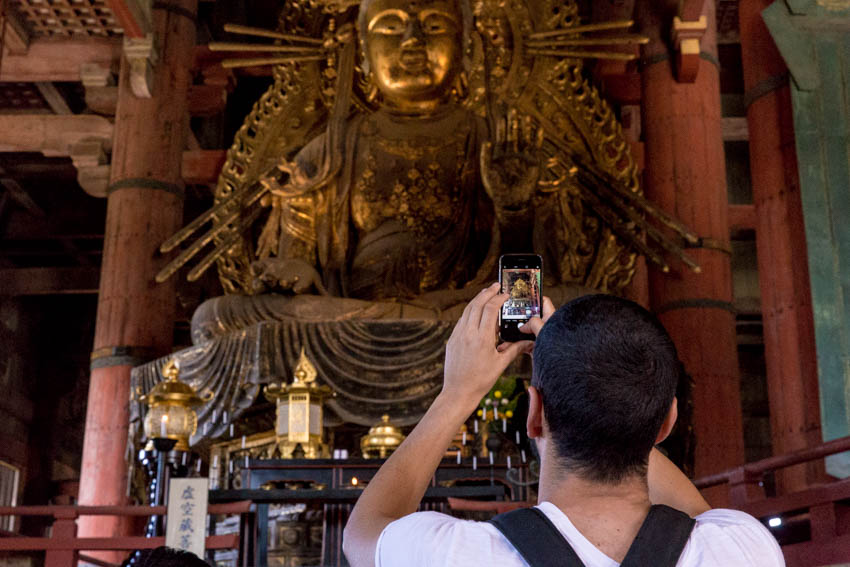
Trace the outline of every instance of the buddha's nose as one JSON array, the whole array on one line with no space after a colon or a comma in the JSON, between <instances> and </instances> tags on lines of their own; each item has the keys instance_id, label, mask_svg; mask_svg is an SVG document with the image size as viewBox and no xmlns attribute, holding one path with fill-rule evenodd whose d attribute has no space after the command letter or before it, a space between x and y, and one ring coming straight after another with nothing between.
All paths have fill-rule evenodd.
<instances>
[{"instance_id":1,"label":"buddha's nose","mask_svg":"<svg viewBox=\"0 0 850 567\"><path fill-rule=\"evenodd\" d=\"M425 42L424 41L424 35L421 24L418 19L419 18L414 17L409 20L409 23L402 38L402 47L413 47Z\"/></svg>"}]
</instances>

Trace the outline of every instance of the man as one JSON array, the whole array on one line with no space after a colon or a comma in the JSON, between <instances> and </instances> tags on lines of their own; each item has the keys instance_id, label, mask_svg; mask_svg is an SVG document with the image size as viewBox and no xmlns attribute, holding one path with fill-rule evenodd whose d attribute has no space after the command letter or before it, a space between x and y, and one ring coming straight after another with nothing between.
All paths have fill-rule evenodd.
<instances>
[{"instance_id":1,"label":"man","mask_svg":"<svg viewBox=\"0 0 850 567\"><path fill-rule=\"evenodd\" d=\"M586 567L615 567L623 560L653 504L664 504L694 517L696 523L676 565L682 567L784 566L781 550L769 532L756 519L734 510L711 510L693 484L653 446L668 435L676 420L675 388L680 366L673 343L659 322L647 311L627 300L601 295L581 297L555 311L548 298L544 300L543 319L533 318L522 330L537 334L536 346L529 341L496 345L495 336L499 309L508 298L495 284L481 292L466 308L447 345L443 390L415 429L374 477L355 506L345 531L343 547L352 567L392 567L397 565L520 566L527 564L493 524L464 521L433 512L414 513L453 436L512 360L533 347L534 371L529 393L528 436L535 439L540 456L539 509L549 519Z\"/></svg>"}]
</instances>

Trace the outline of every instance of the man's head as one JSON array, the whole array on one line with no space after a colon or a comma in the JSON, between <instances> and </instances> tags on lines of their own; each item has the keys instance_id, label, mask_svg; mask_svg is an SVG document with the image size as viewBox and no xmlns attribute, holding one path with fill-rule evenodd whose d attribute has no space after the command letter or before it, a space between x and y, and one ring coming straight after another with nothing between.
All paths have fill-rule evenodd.
<instances>
[{"instance_id":1,"label":"man's head","mask_svg":"<svg viewBox=\"0 0 850 567\"><path fill-rule=\"evenodd\" d=\"M648 455L653 445L667 434L676 414L670 414L680 373L680 364L672 340L655 317L640 306L628 300L606 295L590 295L573 300L559 309L549 318L537 338L533 356L534 368L532 384L540 396L532 395L532 405L540 398L550 452L558 467L592 481L615 483L632 476L645 474ZM535 407L531 407L529 434L537 437L533 424Z\"/></svg>"},{"instance_id":2,"label":"man's head","mask_svg":"<svg viewBox=\"0 0 850 567\"><path fill-rule=\"evenodd\" d=\"M135 564L139 567L209 567L209 564L190 552L161 546L157 548L142 551L137 553Z\"/></svg>"}]
</instances>

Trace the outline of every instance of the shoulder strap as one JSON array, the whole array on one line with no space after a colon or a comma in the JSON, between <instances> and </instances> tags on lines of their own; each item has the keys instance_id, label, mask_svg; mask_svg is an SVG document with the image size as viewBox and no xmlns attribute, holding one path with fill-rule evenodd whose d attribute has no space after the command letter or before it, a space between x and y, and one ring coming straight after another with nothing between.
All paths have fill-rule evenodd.
<instances>
[{"instance_id":1,"label":"shoulder strap","mask_svg":"<svg viewBox=\"0 0 850 567\"><path fill-rule=\"evenodd\" d=\"M545 514L535 507L516 509L496 516L488 521L495 526L508 540L520 554L530 567L585 567L569 544Z\"/></svg>"},{"instance_id":2,"label":"shoulder strap","mask_svg":"<svg viewBox=\"0 0 850 567\"><path fill-rule=\"evenodd\" d=\"M653 505L648 515L631 545L620 567L641 567L649 565L656 567L674 567L677 563L694 527L696 522L686 514L664 505Z\"/></svg>"}]
</instances>

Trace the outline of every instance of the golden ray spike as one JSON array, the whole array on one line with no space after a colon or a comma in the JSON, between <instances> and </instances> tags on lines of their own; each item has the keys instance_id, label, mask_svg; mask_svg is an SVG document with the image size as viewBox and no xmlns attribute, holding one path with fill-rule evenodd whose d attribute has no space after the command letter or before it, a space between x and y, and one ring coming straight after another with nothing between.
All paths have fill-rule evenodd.
<instances>
[{"instance_id":1,"label":"golden ray spike","mask_svg":"<svg viewBox=\"0 0 850 567\"><path fill-rule=\"evenodd\" d=\"M607 202L600 199L602 203L612 210L626 216L629 220L646 233L647 237L653 240L663 249L679 257L690 269L695 270L699 269L699 265L684 253L680 245L666 236L641 217L639 213L631 208L628 202L623 202L621 191L617 191L605 184L600 182L598 176L585 168L578 168L578 175L588 186L592 187L601 194L608 197Z\"/></svg>"},{"instance_id":2,"label":"golden ray spike","mask_svg":"<svg viewBox=\"0 0 850 567\"><path fill-rule=\"evenodd\" d=\"M607 180L605 175L596 172L593 166L583 165L579 170L593 178L592 185L598 189L612 193L622 199L628 193L628 199L642 207L644 211L652 215L668 227L672 228L689 242L693 243L698 242L699 238L685 226L660 210L650 202L640 195L627 191L621 191L614 189L616 185ZM623 231L620 226L621 221L599 197L595 192L581 184L577 185L582 190L581 197L595 207L599 207L598 214L624 242L630 242L652 262L656 264L665 272L669 272L669 267L660 256L656 253L640 239L636 238L627 231ZM549 135L549 139L563 151L570 153L571 149L558 134L553 124L535 109L523 104L523 110L537 119L538 122ZM696 273L700 273L702 268L685 255L681 248L673 243L675 249L674 254L687 264Z\"/></svg>"},{"instance_id":3,"label":"golden ray spike","mask_svg":"<svg viewBox=\"0 0 850 567\"><path fill-rule=\"evenodd\" d=\"M627 53L618 52L598 51L572 50L561 50L532 48L527 50L528 54L543 56L550 56L566 58L587 59L593 58L598 59L608 59L626 61L631 61L636 59L638 55Z\"/></svg>"},{"instance_id":4,"label":"golden ray spike","mask_svg":"<svg viewBox=\"0 0 850 567\"><path fill-rule=\"evenodd\" d=\"M626 216L629 220L646 233L648 239L653 241L664 250L675 255L693 271L699 272L700 266L684 252L679 244L666 236L640 216L638 212L632 209L626 204L617 201L621 192L616 192L607 187L596 182L596 177L592 175L585 176L580 173L579 177L584 177L586 183L609 197L608 202L600 200L616 213L618 211ZM613 193L614 198L610 199Z\"/></svg>"},{"instance_id":5,"label":"golden ray spike","mask_svg":"<svg viewBox=\"0 0 850 567\"><path fill-rule=\"evenodd\" d=\"M582 190L581 194L581 198L585 201L590 204L594 211L612 231L625 242L630 243L651 262L655 264L665 272L669 272L669 267L660 255L644 242L626 229L616 212L612 211L591 189L579 186Z\"/></svg>"},{"instance_id":6,"label":"golden ray spike","mask_svg":"<svg viewBox=\"0 0 850 567\"><path fill-rule=\"evenodd\" d=\"M208 48L212 51L249 52L258 52L262 51L290 53L304 53L317 54L321 52L322 48L318 47L283 45L244 43L230 42L212 42L208 44Z\"/></svg>"},{"instance_id":7,"label":"golden ray spike","mask_svg":"<svg viewBox=\"0 0 850 567\"><path fill-rule=\"evenodd\" d=\"M188 281L193 282L200 278L213 263L239 240L243 231L249 227L259 216L264 209L261 207L257 207L246 217L241 221L237 229L221 243L209 254L200 261L189 273L187 277Z\"/></svg>"},{"instance_id":8,"label":"golden ray spike","mask_svg":"<svg viewBox=\"0 0 850 567\"><path fill-rule=\"evenodd\" d=\"M619 198L630 203L640 209L645 213L654 217L665 226L672 229L685 239L690 244L697 244L700 240L699 236L686 226L665 211L659 208L656 204L642 196L641 194L626 190L621 190L617 189L617 185L612 183L604 176L591 167L585 166L584 171L595 178L596 184L607 190L613 191Z\"/></svg>"},{"instance_id":9,"label":"golden ray spike","mask_svg":"<svg viewBox=\"0 0 850 567\"><path fill-rule=\"evenodd\" d=\"M547 47L570 46L616 45L643 45L649 42L649 37L634 34L636 35L607 37L603 36L592 38L559 39L549 40L535 40L529 41L526 45L529 47Z\"/></svg>"},{"instance_id":10,"label":"golden ray spike","mask_svg":"<svg viewBox=\"0 0 850 567\"><path fill-rule=\"evenodd\" d=\"M272 57L267 58L223 59L220 65L224 68L236 68L258 66L275 65L293 62L317 61L325 59L325 55L312 55L308 56Z\"/></svg>"},{"instance_id":11,"label":"golden ray spike","mask_svg":"<svg viewBox=\"0 0 850 567\"><path fill-rule=\"evenodd\" d=\"M224 31L242 35L248 35L258 37L264 37L283 40L287 41L304 43L316 45L321 45L325 42L321 39L314 38L282 33L271 30L236 24L224 24Z\"/></svg>"},{"instance_id":12,"label":"golden ray spike","mask_svg":"<svg viewBox=\"0 0 850 567\"><path fill-rule=\"evenodd\" d=\"M549 38L572 34L588 33L618 29L625 29L634 26L634 20L622 20L616 21L576 26L569 28L533 33L529 35L529 40Z\"/></svg>"},{"instance_id":13,"label":"golden ray spike","mask_svg":"<svg viewBox=\"0 0 850 567\"><path fill-rule=\"evenodd\" d=\"M223 218L208 231L194 242L159 272L156 276L155 281L160 284L169 278L187 262L216 237L220 233L226 229L228 225L238 219L241 210L236 210ZM267 186L261 185L241 203L243 208L250 206L269 190Z\"/></svg>"},{"instance_id":14,"label":"golden ray spike","mask_svg":"<svg viewBox=\"0 0 850 567\"><path fill-rule=\"evenodd\" d=\"M169 252L181 243L201 226L235 202L239 201L241 197L248 193L252 186L248 185L233 193L217 205L209 209L164 242L160 247L160 252L165 253Z\"/></svg>"}]
</instances>

